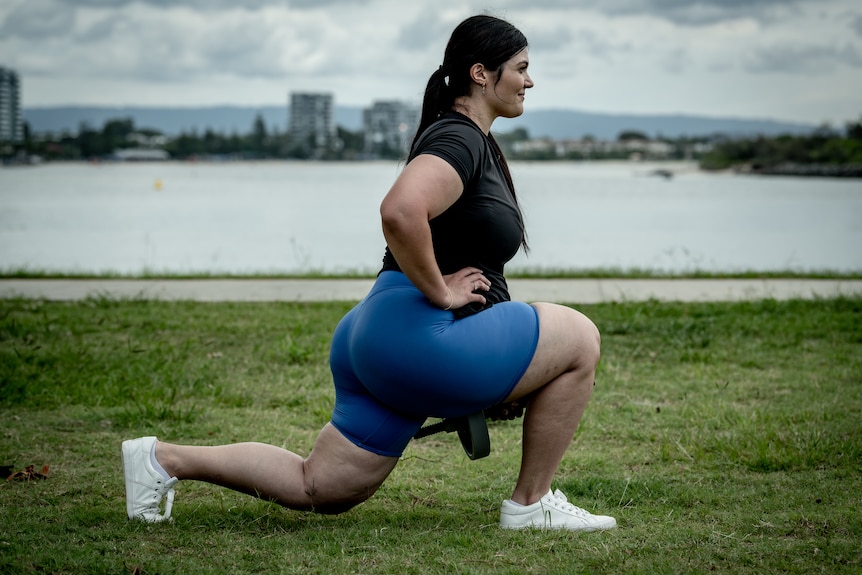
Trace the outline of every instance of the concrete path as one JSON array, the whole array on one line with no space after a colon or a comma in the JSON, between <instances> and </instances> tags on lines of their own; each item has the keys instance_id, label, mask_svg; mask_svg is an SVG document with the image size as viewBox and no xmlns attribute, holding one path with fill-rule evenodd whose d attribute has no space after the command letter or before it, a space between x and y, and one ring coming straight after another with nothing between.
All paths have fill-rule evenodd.
<instances>
[{"instance_id":1,"label":"concrete path","mask_svg":"<svg viewBox=\"0 0 862 575\"><path fill-rule=\"evenodd\" d=\"M132 298L159 300L232 301L254 302L269 301L316 301L359 300L367 293L373 283L372 279L226 279L204 280L31 280L1 279L0 284L0 298L6 299L19 297L60 301L73 301L89 297ZM664 301L733 301L758 299L829 298L840 296L862 296L862 280L767 279L513 279L509 282L512 299L527 301L550 301L566 303L589 303L655 300Z\"/></svg>"}]
</instances>

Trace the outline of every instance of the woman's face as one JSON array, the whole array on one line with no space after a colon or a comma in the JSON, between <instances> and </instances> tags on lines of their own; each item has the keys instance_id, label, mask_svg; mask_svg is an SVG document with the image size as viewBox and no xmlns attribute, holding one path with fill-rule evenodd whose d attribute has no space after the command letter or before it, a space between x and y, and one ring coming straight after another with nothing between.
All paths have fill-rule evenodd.
<instances>
[{"instance_id":1,"label":"woman's face","mask_svg":"<svg viewBox=\"0 0 862 575\"><path fill-rule=\"evenodd\" d=\"M526 89L532 88L534 84L528 73L529 59L528 49L525 48L502 65L499 72L499 76L490 93L489 102L499 116L509 118L520 116L523 112L523 105Z\"/></svg>"}]
</instances>

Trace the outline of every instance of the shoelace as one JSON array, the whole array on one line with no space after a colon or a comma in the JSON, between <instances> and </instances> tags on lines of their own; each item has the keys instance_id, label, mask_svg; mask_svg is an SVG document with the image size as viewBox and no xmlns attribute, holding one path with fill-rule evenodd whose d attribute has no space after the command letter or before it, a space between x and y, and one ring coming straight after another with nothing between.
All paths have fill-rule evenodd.
<instances>
[{"instance_id":1,"label":"shoelace","mask_svg":"<svg viewBox=\"0 0 862 575\"><path fill-rule=\"evenodd\" d=\"M161 489L156 489L156 493L162 496L153 504L149 507L148 511L152 514L154 518L158 518L157 521L164 521L170 519L172 507L174 501L175 491L171 486L164 494L160 493L164 487L164 483L159 483ZM161 500L166 495L165 509L164 513L160 513L159 507Z\"/></svg>"},{"instance_id":2,"label":"shoelace","mask_svg":"<svg viewBox=\"0 0 862 575\"><path fill-rule=\"evenodd\" d=\"M550 497L558 502L558 506L564 511L584 517L589 517L591 514L585 510L568 502L566 495L557 489Z\"/></svg>"},{"instance_id":3,"label":"shoelace","mask_svg":"<svg viewBox=\"0 0 862 575\"><path fill-rule=\"evenodd\" d=\"M165 512L161 517L166 520L170 518L175 492L173 488L170 488L167 493L167 498L165 506Z\"/></svg>"}]
</instances>

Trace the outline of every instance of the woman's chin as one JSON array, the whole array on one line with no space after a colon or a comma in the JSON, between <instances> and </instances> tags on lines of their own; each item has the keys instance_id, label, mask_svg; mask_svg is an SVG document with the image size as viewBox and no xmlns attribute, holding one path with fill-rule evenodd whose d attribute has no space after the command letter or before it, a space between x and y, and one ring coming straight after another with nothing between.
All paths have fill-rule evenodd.
<instances>
[{"instance_id":1,"label":"woman's chin","mask_svg":"<svg viewBox=\"0 0 862 575\"><path fill-rule=\"evenodd\" d=\"M523 114L524 110L523 102L515 106L513 106L504 113L501 117L510 118L514 118L519 116Z\"/></svg>"}]
</instances>

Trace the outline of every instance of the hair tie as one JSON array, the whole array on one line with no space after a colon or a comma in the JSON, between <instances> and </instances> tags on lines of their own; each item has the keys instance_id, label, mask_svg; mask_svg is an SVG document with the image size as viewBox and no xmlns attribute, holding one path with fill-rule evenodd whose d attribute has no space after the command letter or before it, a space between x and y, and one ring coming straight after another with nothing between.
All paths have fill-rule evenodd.
<instances>
[{"instance_id":1,"label":"hair tie","mask_svg":"<svg viewBox=\"0 0 862 575\"><path fill-rule=\"evenodd\" d=\"M438 68L437 73L443 75L443 79L444 83L448 88L449 85L449 76L447 72L447 68L443 65L441 64Z\"/></svg>"}]
</instances>

